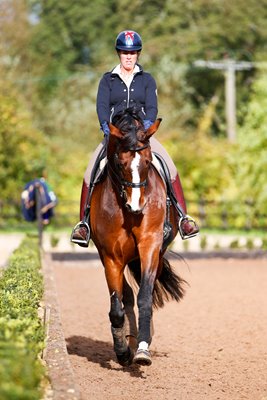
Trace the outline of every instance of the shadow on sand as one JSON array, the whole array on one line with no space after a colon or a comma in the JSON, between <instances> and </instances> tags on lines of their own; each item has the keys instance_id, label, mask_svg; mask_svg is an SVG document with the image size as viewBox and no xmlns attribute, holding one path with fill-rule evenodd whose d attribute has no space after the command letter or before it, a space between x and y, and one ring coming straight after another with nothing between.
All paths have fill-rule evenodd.
<instances>
[{"instance_id":1,"label":"shadow on sand","mask_svg":"<svg viewBox=\"0 0 267 400\"><path fill-rule=\"evenodd\" d=\"M113 370L122 371L130 374L130 376L140 378L145 378L141 369L140 365L133 364L128 367L123 367L118 364L113 348L111 343L93 339L89 337L79 336L74 336L66 338L67 350L69 355L76 355L80 357L85 357L88 361L93 363L98 364L103 368ZM113 364L116 363L116 366Z\"/></svg>"}]
</instances>

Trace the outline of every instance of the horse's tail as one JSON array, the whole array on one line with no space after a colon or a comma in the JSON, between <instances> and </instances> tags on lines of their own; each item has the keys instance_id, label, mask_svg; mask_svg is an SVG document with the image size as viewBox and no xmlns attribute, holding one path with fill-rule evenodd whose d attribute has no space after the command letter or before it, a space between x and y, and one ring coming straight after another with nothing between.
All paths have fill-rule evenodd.
<instances>
[{"instance_id":1,"label":"horse's tail","mask_svg":"<svg viewBox=\"0 0 267 400\"><path fill-rule=\"evenodd\" d=\"M169 262L166 258L163 258L163 266L160 274L156 280L154 285L153 296L153 306L156 308L162 308L165 302L172 300L180 301L183 297L185 293L185 289L184 287L187 283L184 279L177 275L173 270ZM132 260L128 265L129 269L137 284L140 286L141 276L140 259Z\"/></svg>"}]
</instances>

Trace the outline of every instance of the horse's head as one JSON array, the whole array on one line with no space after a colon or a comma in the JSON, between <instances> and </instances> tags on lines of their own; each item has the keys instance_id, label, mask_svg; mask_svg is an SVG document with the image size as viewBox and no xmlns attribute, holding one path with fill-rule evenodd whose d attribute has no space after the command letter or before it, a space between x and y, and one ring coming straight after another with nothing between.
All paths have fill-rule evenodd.
<instances>
[{"instance_id":1,"label":"horse's head","mask_svg":"<svg viewBox=\"0 0 267 400\"><path fill-rule=\"evenodd\" d=\"M147 195L146 191L148 174L152 158L151 150L149 140L152 135L156 132L162 119L158 119L147 131L144 128L142 120L134 110L127 109L117 118L115 123L110 125L110 135L108 149L108 157L112 172L115 178L120 191L120 195L124 199L127 210L134 213L141 213L147 201Z\"/></svg>"}]
</instances>

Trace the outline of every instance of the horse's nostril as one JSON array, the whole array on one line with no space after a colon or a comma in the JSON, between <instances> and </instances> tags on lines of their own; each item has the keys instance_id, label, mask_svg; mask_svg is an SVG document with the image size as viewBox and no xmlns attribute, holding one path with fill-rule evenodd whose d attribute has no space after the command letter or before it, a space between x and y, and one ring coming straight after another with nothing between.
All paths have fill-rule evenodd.
<instances>
[{"instance_id":1,"label":"horse's nostril","mask_svg":"<svg viewBox=\"0 0 267 400\"><path fill-rule=\"evenodd\" d=\"M128 212L129 212L136 215L141 213L142 211L142 209L133 209L129 203L126 203L125 206Z\"/></svg>"},{"instance_id":2,"label":"horse's nostril","mask_svg":"<svg viewBox=\"0 0 267 400\"><path fill-rule=\"evenodd\" d=\"M132 210L132 213L136 215L141 214L142 210L142 209L138 210Z\"/></svg>"},{"instance_id":3,"label":"horse's nostril","mask_svg":"<svg viewBox=\"0 0 267 400\"><path fill-rule=\"evenodd\" d=\"M132 211L131 207L129 203L126 203L125 206L128 211Z\"/></svg>"}]
</instances>

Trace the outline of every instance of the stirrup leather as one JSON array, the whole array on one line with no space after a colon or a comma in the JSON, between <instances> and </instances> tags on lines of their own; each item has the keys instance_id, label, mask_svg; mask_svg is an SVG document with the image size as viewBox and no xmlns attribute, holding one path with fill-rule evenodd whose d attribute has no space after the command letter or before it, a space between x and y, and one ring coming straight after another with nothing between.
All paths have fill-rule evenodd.
<instances>
[{"instance_id":1,"label":"stirrup leather","mask_svg":"<svg viewBox=\"0 0 267 400\"><path fill-rule=\"evenodd\" d=\"M197 230L198 230L198 227L196 223L193 218L188 215L186 215L179 218L178 228L182 239L184 240L195 237L200 232L194 232L190 234L185 234L182 229L182 223L183 221L187 221L194 225Z\"/></svg>"},{"instance_id":2,"label":"stirrup leather","mask_svg":"<svg viewBox=\"0 0 267 400\"><path fill-rule=\"evenodd\" d=\"M85 221L79 221L81 222L77 223L75 227L73 228L71 236L70 241L81 246L82 247L88 247L90 239L90 229L89 224ZM75 233L76 229L83 228L83 227L86 228L87 232L86 238L84 239L78 239L73 237Z\"/></svg>"}]
</instances>

